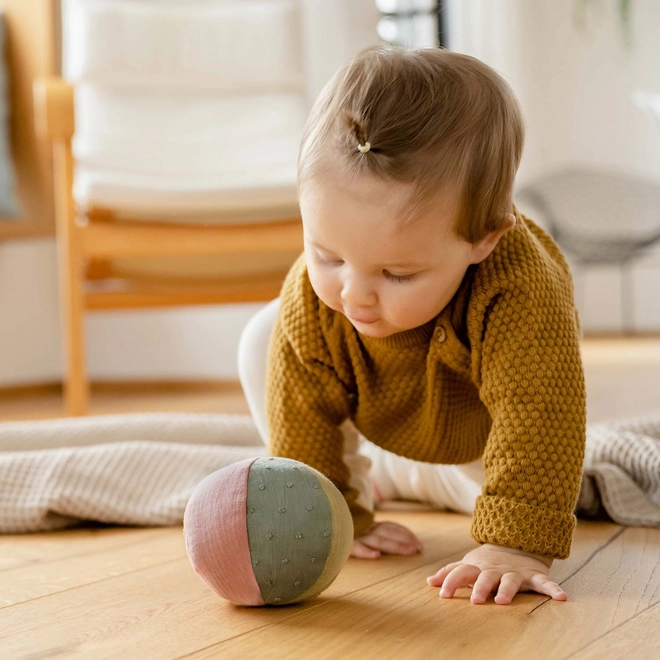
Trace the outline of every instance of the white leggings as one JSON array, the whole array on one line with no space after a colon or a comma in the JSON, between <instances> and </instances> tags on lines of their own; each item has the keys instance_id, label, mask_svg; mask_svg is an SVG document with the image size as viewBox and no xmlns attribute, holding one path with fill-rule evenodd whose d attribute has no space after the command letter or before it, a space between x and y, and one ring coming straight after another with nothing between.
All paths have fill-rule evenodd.
<instances>
[{"instance_id":1,"label":"white leggings","mask_svg":"<svg viewBox=\"0 0 660 660\"><path fill-rule=\"evenodd\" d=\"M360 492L359 503L372 511L376 502L391 500L410 500L429 503L440 509L472 514L476 498L481 492L485 477L481 459L463 465L449 465L422 463L405 458L384 450L360 435L351 422L347 420L342 427L345 438L345 452L344 459L351 473L350 484ZM264 443L268 444L268 428L266 410L266 376L268 347L279 307L278 298L261 310L250 320L241 337L238 355L239 376L251 412Z\"/></svg>"}]
</instances>

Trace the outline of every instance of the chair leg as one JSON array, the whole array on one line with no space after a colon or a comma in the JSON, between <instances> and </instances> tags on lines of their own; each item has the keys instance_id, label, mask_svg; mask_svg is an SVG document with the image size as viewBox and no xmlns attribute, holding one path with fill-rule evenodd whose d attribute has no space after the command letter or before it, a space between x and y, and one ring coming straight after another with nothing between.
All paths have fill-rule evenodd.
<instances>
[{"instance_id":1,"label":"chair leg","mask_svg":"<svg viewBox=\"0 0 660 660\"><path fill-rule=\"evenodd\" d=\"M83 272L81 260L74 250L69 249L67 254L61 254L60 281L65 340L66 362L66 373L64 387L66 413L71 416L82 416L88 413L89 385L85 365L84 307L83 292Z\"/></svg>"},{"instance_id":2,"label":"chair leg","mask_svg":"<svg viewBox=\"0 0 660 660\"><path fill-rule=\"evenodd\" d=\"M76 213L72 197L73 160L69 141L58 140L53 145L54 162L58 257L61 310L65 343L65 373L64 384L65 406L67 414L73 416L81 416L87 414L89 394L89 386L85 367L84 322L85 303L84 298L84 245L81 227L77 226L75 219Z\"/></svg>"}]
</instances>

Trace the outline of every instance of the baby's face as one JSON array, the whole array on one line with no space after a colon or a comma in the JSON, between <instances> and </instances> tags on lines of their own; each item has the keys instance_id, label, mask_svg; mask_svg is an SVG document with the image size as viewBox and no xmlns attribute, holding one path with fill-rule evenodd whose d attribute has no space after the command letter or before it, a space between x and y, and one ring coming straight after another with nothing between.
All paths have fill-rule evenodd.
<instances>
[{"instance_id":1,"label":"baby's face","mask_svg":"<svg viewBox=\"0 0 660 660\"><path fill-rule=\"evenodd\" d=\"M311 283L317 295L329 307L345 315L360 334L375 337L384 337L420 326L437 316L453 297L474 257L471 244L458 237L454 232L456 210L453 198L441 200L423 216L409 223L401 223L401 209L409 191L408 185L384 181L369 177L350 182L316 177L305 181L301 187L300 202L304 228L306 261Z\"/></svg>"}]
</instances>

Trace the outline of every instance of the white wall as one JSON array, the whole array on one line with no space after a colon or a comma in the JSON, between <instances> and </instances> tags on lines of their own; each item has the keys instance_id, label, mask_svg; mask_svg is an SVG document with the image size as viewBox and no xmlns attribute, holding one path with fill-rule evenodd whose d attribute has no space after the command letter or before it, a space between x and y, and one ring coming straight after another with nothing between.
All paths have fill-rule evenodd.
<instances>
[{"instance_id":1,"label":"white wall","mask_svg":"<svg viewBox=\"0 0 660 660\"><path fill-rule=\"evenodd\" d=\"M576 162L614 168L660 180L660 133L649 117L632 103L631 96L636 89L660 90L660 3L655 0L633 0L632 45L628 48L623 43L617 10L618 0L593 0L587 3L586 25L583 30L576 22L574 12L577 0L448 0L451 49L479 57L495 68L510 82L522 104L527 126L527 143L520 175L521 183L568 162Z\"/></svg>"},{"instance_id":2,"label":"white wall","mask_svg":"<svg viewBox=\"0 0 660 660\"><path fill-rule=\"evenodd\" d=\"M586 27L580 30L574 19L575 0L538 0L532 3L521 3L527 40L522 44L531 57L527 60L527 93L529 130L540 138L531 146L528 156L533 162L532 170L546 169L567 162L580 162L629 172L660 181L660 133L649 117L633 104L631 97L636 89L660 91L660 3L655 0L633 0L632 45L624 46L617 8L618 0L604 0L587 2Z\"/></svg>"},{"instance_id":3,"label":"white wall","mask_svg":"<svg viewBox=\"0 0 660 660\"><path fill-rule=\"evenodd\" d=\"M52 240L0 242L0 385L55 381L61 377L60 342L58 319L56 268L54 244Z\"/></svg>"},{"instance_id":4,"label":"white wall","mask_svg":"<svg viewBox=\"0 0 660 660\"><path fill-rule=\"evenodd\" d=\"M660 3L656 0L633 0L632 45L625 46L618 15L618 0L592 0L587 3L585 27L581 28L575 18L576 0L448 0L451 48L480 58L498 70L511 84L521 102L527 126L526 148L517 183L521 185L568 164L579 164L628 173L660 182L660 132L650 117L633 104L632 95L638 89L660 92ZM619 272L617 268L593 268L586 270L574 270L578 303L586 330L618 331L622 324ZM640 260L634 270L634 319L636 330L660 331L660 247ZM532 208L520 207L536 219L541 219Z\"/></svg>"}]
</instances>

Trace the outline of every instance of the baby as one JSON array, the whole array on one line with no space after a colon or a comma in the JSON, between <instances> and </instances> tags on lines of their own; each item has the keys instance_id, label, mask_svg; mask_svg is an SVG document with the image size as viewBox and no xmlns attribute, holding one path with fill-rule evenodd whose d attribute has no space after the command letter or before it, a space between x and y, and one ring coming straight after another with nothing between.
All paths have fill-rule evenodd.
<instances>
[{"instance_id":1,"label":"baby","mask_svg":"<svg viewBox=\"0 0 660 660\"><path fill-rule=\"evenodd\" d=\"M553 559L569 556L584 453L586 412L577 317L569 268L554 241L512 205L512 190L523 147L523 120L513 92L498 74L474 58L438 49L408 51L379 46L361 53L329 81L310 114L299 158L299 196L305 239L304 253L288 274L280 297L250 321L240 347L240 374L251 409L272 454L305 462L327 475L344 495L354 519L353 556L366 558L420 552L421 544L411 531L393 522L373 522L373 498L422 499L446 508L473 514L472 536L481 545L427 579L448 598L461 586L472 585L472 603L483 603L493 591L497 604L509 604L517 592L533 590L563 601L567 594L547 576Z\"/></svg>"}]
</instances>

